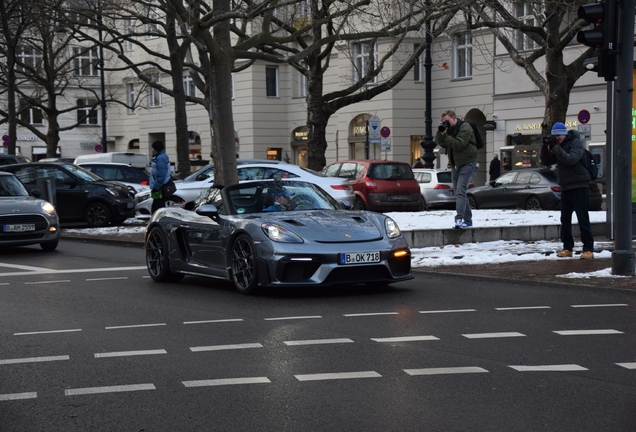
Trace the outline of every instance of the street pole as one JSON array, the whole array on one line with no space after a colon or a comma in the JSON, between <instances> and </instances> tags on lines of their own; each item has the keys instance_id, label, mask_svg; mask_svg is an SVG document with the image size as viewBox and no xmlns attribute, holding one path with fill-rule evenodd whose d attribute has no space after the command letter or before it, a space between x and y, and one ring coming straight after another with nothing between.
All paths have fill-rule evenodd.
<instances>
[{"instance_id":1,"label":"street pole","mask_svg":"<svg viewBox=\"0 0 636 432\"><path fill-rule=\"evenodd\" d=\"M615 244L612 254L612 274L633 276L635 269L635 258L632 246L632 140L631 132L632 122L633 66L634 16L635 0L623 0L621 4L619 45L620 49L618 56L618 79L616 83L616 111L614 117L614 125L613 142L615 146L614 175L613 173Z\"/></svg>"},{"instance_id":2,"label":"street pole","mask_svg":"<svg viewBox=\"0 0 636 432\"><path fill-rule=\"evenodd\" d=\"M436 144L433 140L432 133L432 119L431 115L432 105L431 72L432 68L431 47L432 42L431 27L430 19L426 21L425 52L425 59L424 63L425 71L425 83L426 87L425 92L425 135L424 140L420 142L420 146L424 149L423 159L425 168L434 168L433 161L437 158L433 152ZM430 5L430 0L426 0L427 12L428 13Z\"/></svg>"},{"instance_id":3,"label":"street pole","mask_svg":"<svg viewBox=\"0 0 636 432\"><path fill-rule=\"evenodd\" d=\"M100 100L101 109L102 135L101 137L102 153L107 153L107 139L106 116L105 86L104 67L104 54L103 45L102 24L103 26L101 11L101 3L98 3L98 9L99 13L97 14L99 47L99 66L100 72L101 94L101 102Z\"/></svg>"}]
</instances>

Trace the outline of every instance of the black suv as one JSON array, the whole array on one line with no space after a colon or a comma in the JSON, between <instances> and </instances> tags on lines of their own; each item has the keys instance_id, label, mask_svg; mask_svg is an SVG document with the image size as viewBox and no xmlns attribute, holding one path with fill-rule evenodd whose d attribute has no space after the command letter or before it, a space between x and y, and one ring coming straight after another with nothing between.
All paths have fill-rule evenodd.
<instances>
[{"instance_id":1,"label":"black suv","mask_svg":"<svg viewBox=\"0 0 636 432\"><path fill-rule=\"evenodd\" d=\"M61 222L79 222L84 221L90 226L97 227L106 226L111 223L120 224L129 217L134 217L133 195L126 186L116 182L106 181L86 170L73 164L54 162L49 163L33 162L26 164L17 164L1 166L0 170L14 173L29 191L36 189L44 191L42 186L38 186L38 179L44 179L49 178L54 180L55 190L55 206Z\"/></svg>"},{"instance_id":2,"label":"black suv","mask_svg":"<svg viewBox=\"0 0 636 432\"><path fill-rule=\"evenodd\" d=\"M84 162L77 165L95 174L105 180L116 181L134 188L136 193L148 189L149 183L149 173L147 169L135 167L128 164L116 163Z\"/></svg>"},{"instance_id":3,"label":"black suv","mask_svg":"<svg viewBox=\"0 0 636 432\"><path fill-rule=\"evenodd\" d=\"M23 156L12 155L8 154L0 154L0 165L5 165L23 163L28 163L32 161L28 158Z\"/></svg>"}]
</instances>

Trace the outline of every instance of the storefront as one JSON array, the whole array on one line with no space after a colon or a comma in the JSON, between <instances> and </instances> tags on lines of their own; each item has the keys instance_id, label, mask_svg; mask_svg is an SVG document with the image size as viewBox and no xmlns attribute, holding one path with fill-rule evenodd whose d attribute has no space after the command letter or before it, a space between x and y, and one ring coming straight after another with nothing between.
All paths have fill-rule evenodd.
<instances>
[{"instance_id":1,"label":"storefront","mask_svg":"<svg viewBox=\"0 0 636 432\"><path fill-rule=\"evenodd\" d=\"M292 135L292 139L290 144L293 154L293 163L294 163L302 167L307 167L307 148L308 132L306 126L302 126L293 130Z\"/></svg>"}]
</instances>

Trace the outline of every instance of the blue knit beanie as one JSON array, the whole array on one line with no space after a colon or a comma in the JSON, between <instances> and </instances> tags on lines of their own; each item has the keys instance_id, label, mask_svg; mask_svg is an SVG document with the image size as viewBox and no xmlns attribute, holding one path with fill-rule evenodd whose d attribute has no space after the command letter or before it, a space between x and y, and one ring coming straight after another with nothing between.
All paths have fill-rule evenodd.
<instances>
[{"instance_id":1,"label":"blue knit beanie","mask_svg":"<svg viewBox=\"0 0 636 432\"><path fill-rule=\"evenodd\" d=\"M565 125L561 122L556 122L553 126L551 130L551 135L567 135L568 131Z\"/></svg>"}]
</instances>

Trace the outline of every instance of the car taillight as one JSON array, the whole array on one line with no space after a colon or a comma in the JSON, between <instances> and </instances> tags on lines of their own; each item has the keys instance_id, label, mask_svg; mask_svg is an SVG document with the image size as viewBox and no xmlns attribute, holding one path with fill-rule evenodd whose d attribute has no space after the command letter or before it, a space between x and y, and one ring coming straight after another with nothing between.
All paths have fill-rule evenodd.
<instances>
[{"instance_id":1,"label":"car taillight","mask_svg":"<svg viewBox=\"0 0 636 432\"><path fill-rule=\"evenodd\" d=\"M551 190L554 192L561 192L561 187L559 186L551 186Z\"/></svg>"},{"instance_id":2,"label":"car taillight","mask_svg":"<svg viewBox=\"0 0 636 432\"><path fill-rule=\"evenodd\" d=\"M367 177L366 179L365 177L365 185L369 188L371 192L376 192L377 190L377 184L371 179Z\"/></svg>"},{"instance_id":3,"label":"car taillight","mask_svg":"<svg viewBox=\"0 0 636 432\"><path fill-rule=\"evenodd\" d=\"M449 185L443 184L438 184L433 188L436 189L450 189L451 187Z\"/></svg>"},{"instance_id":4,"label":"car taillight","mask_svg":"<svg viewBox=\"0 0 636 432\"><path fill-rule=\"evenodd\" d=\"M352 187L349 185L330 185L331 188L337 190L352 190Z\"/></svg>"},{"instance_id":5,"label":"car taillight","mask_svg":"<svg viewBox=\"0 0 636 432\"><path fill-rule=\"evenodd\" d=\"M475 185L471 183L468 185L468 189L476 187L475 186Z\"/></svg>"},{"instance_id":6,"label":"car taillight","mask_svg":"<svg viewBox=\"0 0 636 432\"><path fill-rule=\"evenodd\" d=\"M140 182L141 185L145 185L147 186L149 185L149 181L148 180L144 180Z\"/></svg>"}]
</instances>

